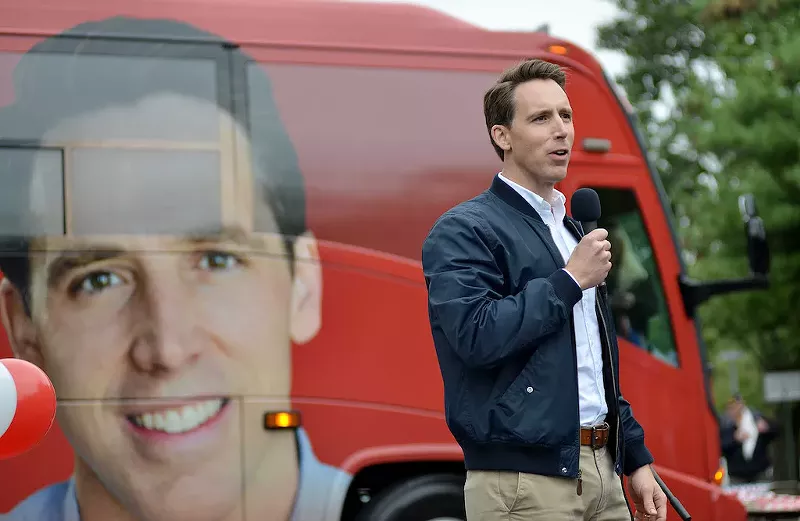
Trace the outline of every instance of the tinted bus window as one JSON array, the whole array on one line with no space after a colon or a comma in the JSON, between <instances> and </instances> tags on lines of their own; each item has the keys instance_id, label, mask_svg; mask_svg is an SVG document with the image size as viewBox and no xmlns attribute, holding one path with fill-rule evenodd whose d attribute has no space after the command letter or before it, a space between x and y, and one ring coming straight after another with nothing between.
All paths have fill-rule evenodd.
<instances>
[{"instance_id":1,"label":"tinted bus window","mask_svg":"<svg viewBox=\"0 0 800 521\"><path fill-rule=\"evenodd\" d=\"M192 57L136 56L137 46L118 42L103 42L96 40L92 44L95 54L79 54L43 51L29 52L22 57L9 53L0 53L0 63L19 63L13 70L13 96L3 95L13 99L18 109L25 112L27 118L20 117L14 127L3 125L2 139L40 139L42 125L50 126L48 139L54 141L78 141L85 142L123 140L197 142L217 142L219 135L219 118L214 106L173 103L165 96L153 101L154 109L163 112L164 117L157 120L151 118L123 123L125 119L113 115L136 111L146 78L161 77L161 85L169 85L169 91L200 100L218 100L216 64L213 60ZM114 107L102 115L105 125L89 125L82 123L75 127L49 125L55 116L69 118L79 113L82 108L97 108L106 105ZM165 48L161 54L170 54L170 45L162 44ZM56 49L69 44L57 42L51 46ZM197 55L203 51L198 46Z\"/></svg>"},{"instance_id":2,"label":"tinted bus window","mask_svg":"<svg viewBox=\"0 0 800 521\"><path fill-rule=\"evenodd\" d=\"M64 193L62 164L63 160L61 150L46 150L38 148L16 148L0 146L0 236L26 236L42 234L53 235L61 235L65 230L63 201Z\"/></svg>"},{"instance_id":3,"label":"tinted bus window","mask_svg":"<svg viewBox=\"0 0 800 521\"><path fill-rule=\"evenodd\" d=\"M618 335L638 347L644 349L660 360L672 365L678 366L678 357L665 298L653 249L634 193L630 190L594 187L603 203L603 215L598 225L609 230L609 239L612 244L613 266L607 280L610 301L614 313Z\"/></svg>"},{"instance_id":4,"label":"tinted bus window","mask_svg":"<svg viewBox=\"0 0 800 521\"><path fill-rule=\"evenodd\" d=\"M7 143L37 142L48 149L3 148L4 169L0 174L4 189L3 232L15 232L13 223L29 223L16 232L81 234L178 233L222 227L222 181L220 176L225 144L220 138L221 116L216 105L218 98L216 63L210 59L126 56L125 51L136 52L136 47L95 41L95 52L116 49L123 55L77 54L54 52L28 52L14 70L15 86L13 106L3 111L0 139ZM144 97L150 78L158 77L160 87Z\"/></svg>"},{"instance_id":5,"label":"tinted bus window","mask_svg":"<svg viewBox=\"0 0 800 521\"><path fill-rule=\"evenodd\" d=\"M99 149L78 149L73 151L68 174L71 205L71 232L76 235L100 234L169 234L221 227L221 193L219 153L214 151L184 150L132 150L103 148Z\"/></svg>"}]
</instances>

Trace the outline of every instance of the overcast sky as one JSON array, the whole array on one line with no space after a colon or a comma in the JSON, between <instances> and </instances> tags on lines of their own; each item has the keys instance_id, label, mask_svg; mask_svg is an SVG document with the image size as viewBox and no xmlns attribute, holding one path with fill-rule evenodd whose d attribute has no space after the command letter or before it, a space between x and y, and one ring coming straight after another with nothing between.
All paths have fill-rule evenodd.
<instances>
[{"instance_id":1,"label":"overcast sky","mask_svg":"<svg viewBox=\"0 0 800 521\"><path fill-rule=\"evenodd\" d=\"M402 3L414 3L434 8L473 24L492 30L533 30L544 24L549 24L551 34L571 41L592 52L611 75L615 76L624 69L624 58L619 54L606 51L598 51L596 45L596 27L614 16L617 11L611 0L376 0L380 1Z\"/></svg>"}]
</instances>

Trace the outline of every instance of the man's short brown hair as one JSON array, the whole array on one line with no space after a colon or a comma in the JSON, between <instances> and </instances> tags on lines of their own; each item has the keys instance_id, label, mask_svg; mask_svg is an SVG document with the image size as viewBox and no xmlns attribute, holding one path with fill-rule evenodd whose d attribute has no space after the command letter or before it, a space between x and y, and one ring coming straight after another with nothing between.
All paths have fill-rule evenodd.
<instances>
[{"instance_id":1,"label":"man's short brown hair","mask_svg":"<svg viewBox=\"0 0 800 521\"><path fill-rule=\"evenodd\" d=\"M492 145L500 158L504 159L504 151L494 141L491 135L491 130L494 125L510 126L514 116L515 102L514 94L517 86L532 80L553 80L563 89L566 83L566 75L563 69L556 64L538 59L528 59L504 71L497 81L484 95L484 111L486 124Z\"/></svg>"}]
</instances>

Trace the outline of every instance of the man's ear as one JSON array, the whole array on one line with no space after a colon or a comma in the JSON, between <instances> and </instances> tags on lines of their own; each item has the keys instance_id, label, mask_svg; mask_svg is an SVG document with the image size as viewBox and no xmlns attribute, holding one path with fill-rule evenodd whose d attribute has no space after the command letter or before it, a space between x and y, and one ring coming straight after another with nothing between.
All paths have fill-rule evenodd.
<instances>
[{"instance_id":1,"label":"man's ear","mask_svg":"<svg viewBox=\"0 0 800 521\"><path fill-rule=\"evenodd\" d=\"M15 357L25 360L43 368L43 359L34 323L28 314L20 291L11 284L8 279L3 279L0 283L0 313L3 325Z\"/></svg>"},{"instance_id":2,"label":"man's ear","mask_svg":"<svg viewBox=\"0 0 800 521\"><path fill-rule=\"evenodd\" d=\"M511 151L511 144L509 132L505 126L501 125L494 125L491 129L491 135L492 139L496 145L506 152Z\"/></svg>"},{"instance_id":3,"label":"man's ear","mask_svg":"<svg viewBox=\"0 0 800 521\"><path fill-rule=\"evenodd\" d=\"M291 307L291 325L290 330L292 341L298 344L306 343L315 337L321 326L322 272L316 239L311 232L307 232L295 239L294 248L294 274Z\"/></svg>"}]
</instances>

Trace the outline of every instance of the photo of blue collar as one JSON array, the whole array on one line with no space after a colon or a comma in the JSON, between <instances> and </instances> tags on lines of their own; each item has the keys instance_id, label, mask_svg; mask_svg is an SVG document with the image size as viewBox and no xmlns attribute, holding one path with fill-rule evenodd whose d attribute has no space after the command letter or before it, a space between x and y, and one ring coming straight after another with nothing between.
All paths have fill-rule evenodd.
<instances>
[{"instance_id":1,"label":"photo of blue collar","mask_svg":"<svg viewBox=\"0 0 800 521\"><path fill-rule=\"evenodd\" d=\"M314 453L307 435L303 429L298 429L297 433L300 465L300 479L291 521L327 521L326 517L337 518L348 487L352 478L348 473L319 461ZM0 514L0 521L81 521L75 490L74 478L55 484L34 493L7 514Z\"/></svg>"}]
</instances>

